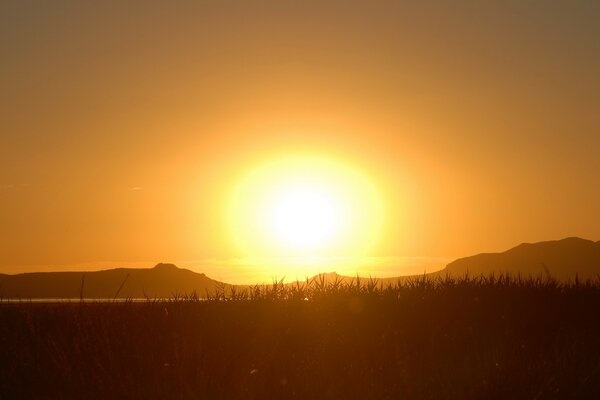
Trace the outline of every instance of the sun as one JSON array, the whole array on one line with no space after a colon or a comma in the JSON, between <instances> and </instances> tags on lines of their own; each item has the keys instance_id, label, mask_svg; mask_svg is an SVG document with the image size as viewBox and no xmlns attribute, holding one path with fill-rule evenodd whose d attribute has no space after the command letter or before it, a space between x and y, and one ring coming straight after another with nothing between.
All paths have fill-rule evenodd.
<instances>
[{"instance_id":1,"label":"sun","mask_svg":"<svg viewBox=\"0 0 600 400\"><path fill-rule=\"evenodd\" d=\"M325 246L339 236L343 223L343 200L336 197L329 188L320 186L316 184L305 183L282 186L271 200L272 204L267 209L267 228L271 231L274 240L278 241L281 245L289 248L310 250Z\"/></svg>"},{"instance_id":2,"label":"sun","mask_svg":"<svg viewBox=\"0 0 600 400\"><path fill-rule=\"evenodd\" d=\"M276 159L258 166L241 177L233 191L228 211L230 234L237 247L245 256L276 257L350 256L365 254L374 244L380 233L382 221L382 204L380 196L373 182L361 171L335 159L315 156L290 156Z\"/></svg>"}]
</instances>

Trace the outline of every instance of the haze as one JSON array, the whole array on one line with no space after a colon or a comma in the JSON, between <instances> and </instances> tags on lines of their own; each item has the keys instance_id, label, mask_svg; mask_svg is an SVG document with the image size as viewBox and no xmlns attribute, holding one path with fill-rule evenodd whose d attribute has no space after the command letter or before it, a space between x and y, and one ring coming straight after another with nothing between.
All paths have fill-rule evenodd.
<instances>
[{"instance_id":1,"label":"haze","mask_svg":"<svg viewBox=\"0 0 600 400\"><path fill-rule=\"evenodd\" d=\"M600 78L600 4L596 1L458 1L372 1L315 1L184 1L163 3L2 1L0 10L0 272L27 271L50 265L59 270L110 260L113 266L187 260L206 273L206 265L221 274L247 273L238 264L245 255L229 233L227 208L233 188L251 170L280 157L306 155L337 160L369 177L386 205L378 240L361 257L378 258L391 265L401 259L444 260L485 251L499 251L519 243L578 236L600 240ZM381 271L372 262L364 262L363 273Z\"/></svg>"}]
</instances>

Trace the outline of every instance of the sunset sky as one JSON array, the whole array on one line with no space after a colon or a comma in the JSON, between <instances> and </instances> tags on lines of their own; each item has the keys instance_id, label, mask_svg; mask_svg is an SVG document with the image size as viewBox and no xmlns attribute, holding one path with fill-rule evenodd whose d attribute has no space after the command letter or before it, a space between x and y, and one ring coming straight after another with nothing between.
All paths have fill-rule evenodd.
<instances>
[{"instance_id":1,"label":"sunset sky","mask_svg":"<svg viewBox=\"0 0 600 400\"><path fill-rule=\"evenodd\" d=\"M361 272L379 272L376 259L387 265L384 274L398 276L401 260L421 259L425 266L480 252L504 250L519 243L578 236L599 241L600 237L600 1L585 1L237 1L156 2L1 1L0 10L0 272L134 265L149 266L161 261L187 265L210 276L229 278L242 273L249 279L262 279L276 270L247 273L247 257L269 258L267 238L247 249L255 238L252 232L236 239L239 208L231 198L260 171L311 165L311 177L322 178L333 198L356 199L355 217L342 230L356 229L344 246L331 246L325 256L366 260ZM370 245L354 255L358 242ZM261 180L265 185L286 175Z\"/></svg>"}]
</instances>

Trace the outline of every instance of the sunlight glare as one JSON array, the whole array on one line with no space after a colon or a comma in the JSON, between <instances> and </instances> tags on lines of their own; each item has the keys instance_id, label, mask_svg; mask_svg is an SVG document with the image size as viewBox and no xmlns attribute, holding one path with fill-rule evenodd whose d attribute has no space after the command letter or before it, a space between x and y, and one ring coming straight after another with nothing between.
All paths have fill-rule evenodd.
<instances>
[{"instance_id":1,"label":"sunlight glare","mask_svg":"<svg viewBox=\"0 0 600 400\"><path fill-rule=\"evenodd\" d=\"M266 163L246 173L239 181L233 192L228 212L231 237L244 256L277 257L352 256L366 254L380 234L382 219L382 206L379 194L366 175L334 159L311 156L291 156Z\"/></svg>"},{"instance_id":2,"label":"sunlight glare","mask_svg":"<svg viewBox=\"0 0 600 400\"><path fill-rule=\"evenodd\" d=\"M283 245L298 248L311 248L327 242L336 234L340 227L340 209L343 204L330 193L322 188L314 187L303 187L286 188L273 200L271 222L273 231Z\"/></svg>"}]
</instances>

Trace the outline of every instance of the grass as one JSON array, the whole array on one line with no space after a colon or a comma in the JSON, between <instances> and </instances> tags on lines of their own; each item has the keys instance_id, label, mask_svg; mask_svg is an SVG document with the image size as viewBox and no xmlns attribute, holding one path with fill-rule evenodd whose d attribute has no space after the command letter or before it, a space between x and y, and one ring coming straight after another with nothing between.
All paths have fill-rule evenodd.
<instances>
[{"instance_id":1,"label":"grass","mask_svg":"<svg viewBox=\"0 0 600 400\"><path fill-rule=\"evenodd\" d=\"M219 291L205 301L194 294L155 301L54 304L4 304L0 306L0 399L38 398L267 399L505 399L600 398L600 281L560 283L551 279L526 279L502 277L415 279L384 287L375 280L351 282L316 280L288 285L278 282L268 286L254 286L245 290Z\"/></svg>"}]
</instances>

